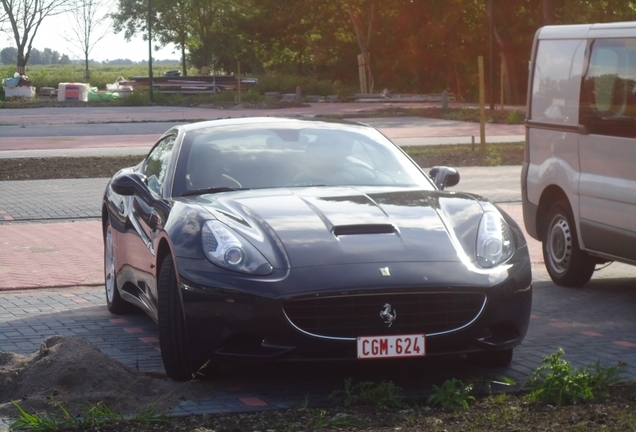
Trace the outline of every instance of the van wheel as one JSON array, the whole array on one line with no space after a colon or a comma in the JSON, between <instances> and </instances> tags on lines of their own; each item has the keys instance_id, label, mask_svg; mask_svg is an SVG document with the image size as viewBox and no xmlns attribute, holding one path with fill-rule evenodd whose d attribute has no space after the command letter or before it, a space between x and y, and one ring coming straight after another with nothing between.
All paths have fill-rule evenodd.
<instances>
[{"instance_id":1,"label":"van wheel","mask_svg":"<svg viewBox=\"0 0 636 432\"><path fill-rule=\"evenodd\" d=\"M544 234L542 246L545 264L551 278L557 285L569 287L581 286L587 283L591 278L595 268L595 261L585 252L580 250L573 217L569 205L562 200L552 205L548 212L548 224Z\"/></svg>"}]
</instances>

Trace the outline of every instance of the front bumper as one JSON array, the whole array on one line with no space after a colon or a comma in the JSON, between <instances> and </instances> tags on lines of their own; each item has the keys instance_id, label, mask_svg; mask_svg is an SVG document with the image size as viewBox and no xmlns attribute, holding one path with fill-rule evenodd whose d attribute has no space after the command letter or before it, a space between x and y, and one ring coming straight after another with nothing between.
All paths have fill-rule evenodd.
<instances>
[{"instance_id":1,"label":"front bumper","mask_svg":"<svg viewBox=\"0 0 636 432\"><path fill-rule=\"evenodd\" d=\"M301 268L263 278L244 276L220 270L205 260L177 258L181 292L190 348L197 364L202 364L209 360L216 364L246 360L285 359L356 359L356 336L427 333L427 355L460 354L488 350L510 349L521 343L528 329L532 298L531 268L525 245L499 272L476 272L458 262L367 264ZM396 321L389 328L380 316L384 303L398 302ZM472 309L461 314L461 320L449 319L450 310L468 309L468 303ZM312 305L306 312L298 308L292 314L290 304ZM442 300L437 307L426 301L433 298ZM390 268L390 276L383 276L379 268ZM435 320L447 323L431 327ZM418 319L427 314L432 315L432 319ZM475 298L483 299L476 306ZM473 300L462 303L467 297Z\"/></svg>"}]
</instances>

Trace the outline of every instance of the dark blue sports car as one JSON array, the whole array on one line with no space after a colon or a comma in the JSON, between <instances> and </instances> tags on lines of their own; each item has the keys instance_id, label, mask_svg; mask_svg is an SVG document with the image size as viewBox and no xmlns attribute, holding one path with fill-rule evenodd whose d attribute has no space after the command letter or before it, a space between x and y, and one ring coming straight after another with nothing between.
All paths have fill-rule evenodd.
<instances>
[{"instance_id":1,"label":"dark blue sports car","mask_svg":"<svg viewBox=\"0 0 636 432\"><path fill-rule=\"evenodd\" d=\"M378 131L364 124L278 118L243 118L196 123L172 128L165 133L138 166L121 170L108 184L103 201L103 219L106 297L109 310L121 314L136 306L144 310L158 323L162 358L169 377L186 380L202 368L239 360L312 359L371 359L460 354L490 365L501 366L511 362L513 349L525 336L529 322L532 294L531 267L527 246L521 230L509 216L481 196L442 190L459 182L459 174L453 168L435 167L428 176L401 150Z\"/></svg>"}]
</instances>

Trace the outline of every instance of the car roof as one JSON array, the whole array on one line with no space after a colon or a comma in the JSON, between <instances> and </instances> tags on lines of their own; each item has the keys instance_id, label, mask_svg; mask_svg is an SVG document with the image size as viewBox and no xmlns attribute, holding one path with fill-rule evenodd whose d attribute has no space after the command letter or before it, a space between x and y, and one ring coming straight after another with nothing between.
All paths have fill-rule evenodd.
<instances>
[{"instance_id":1,"label":"car roof","mask_svg":"<svg viewBox=\"0 0 636 432\"><path fill-rule=\"evenodd\" d=\"M299 118L277 117L242 117L240 118L232 118L212 120L181 125L180 128L185 132L206 128L247 125L251 125L256 126L261 124L267 128L288 126L289 127L311 127L311 125L328 125L336 129L346 130L352 127L367 127L372 127L361 122L357 122L329 119L315 119Z\"/></svg>"}]
</instances>

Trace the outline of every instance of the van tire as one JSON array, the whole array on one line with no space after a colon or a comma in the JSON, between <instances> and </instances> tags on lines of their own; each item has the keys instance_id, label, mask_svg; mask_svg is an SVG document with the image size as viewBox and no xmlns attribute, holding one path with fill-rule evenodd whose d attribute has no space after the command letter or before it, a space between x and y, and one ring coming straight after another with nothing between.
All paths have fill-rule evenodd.
<instances>
[{"instance_id":1,"label":"van tire","mask_svg":"<svg viewBox=\"0 0 636 432\"><path fill-rule=\"evenodd\" d=\"M552 280L558 285L568 287L579 287L589 282L595 269L595 261L585 252L580 249L571 209L566 201L558 201L549 208L547 215L548 223L544 232L542 247L545 265Z\"/></svg>"}]
</instances>

